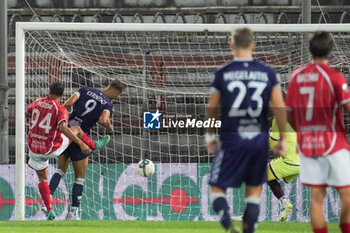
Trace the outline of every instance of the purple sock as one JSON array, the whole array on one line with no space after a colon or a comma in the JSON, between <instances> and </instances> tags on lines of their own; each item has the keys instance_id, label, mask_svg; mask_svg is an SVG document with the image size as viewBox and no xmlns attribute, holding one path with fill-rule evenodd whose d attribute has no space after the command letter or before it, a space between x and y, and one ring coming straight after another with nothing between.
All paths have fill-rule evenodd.
<instances>
[{"instance_id":1,"label":"purple sock","mask_svg":"<svg viewBox=\"0 0 350 233\"><path fill-rule=\"evenodd\" d=\"M85 179L79 178L77 178L73 186L72 195L72 206L74 207L78 207L80 206L80 202L82 197L83 190L83 186L85 181Z\"/></svg>"},{"instance_id":2,"label":"purple sock","mask_svg":"<svg viewBox=\"0 0 350 233\"><path fill-rule=\"evenodd\" d=\"M247 204L245 212L243 216L243 233L254 233L257 226L257 222L260 209L260 205L256 203L251 202L247 202Z\"/></svg>"},{"instance_id":3,"label":"purple sock","mask_svg":"<svg viewBox=\"0 0 350 233\"><path fill-rule=\"evenodd\" d=\"M53 176L52 177L50 181L49 187L50 189L50 193L53 197L55 191L57 188L59 184L61 179L64 174L61 170L57 169Z\"/></svg>"},{"instance_id":4,"label":"purple sock","mask_svg":"<svg viewBox=\"0 0 350 233\"><path fill-rule=\"evenodd\" d=\"M227 203L226 198L219 196L221 197L216 197L213 202L213 207L215 212L219 215L221 224L226 230L230 228L232 225L232 221L229 212L229 207Z\"/></svg>"}]
</instances>

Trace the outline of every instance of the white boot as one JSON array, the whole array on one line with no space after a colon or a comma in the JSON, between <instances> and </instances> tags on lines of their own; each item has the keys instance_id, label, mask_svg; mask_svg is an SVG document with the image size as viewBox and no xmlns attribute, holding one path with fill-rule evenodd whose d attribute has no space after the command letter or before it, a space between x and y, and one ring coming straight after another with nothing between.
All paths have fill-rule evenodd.
<instances>
[{"instance_id":1,"label":"white boot","mask_svg":"<svg viewBox=\"0 0 350 233\"><path fill-rule=\"evenodd\" d=\"M285 221L287 218L289 214L292 209L293 205L289 203L286 197L281 197L279 200L279 221Z\"/></svg>"},{"instance_id":2,"label":"white boot","mask_svg":"<svg viewBox=\"0 0 350 233\"><path fill-rule=\"evenodd\" d=\"M79 213L79 208L77 207L71 207L69 212L67 216L67 220L81 220Z\"/></svg>"}]
</instances>

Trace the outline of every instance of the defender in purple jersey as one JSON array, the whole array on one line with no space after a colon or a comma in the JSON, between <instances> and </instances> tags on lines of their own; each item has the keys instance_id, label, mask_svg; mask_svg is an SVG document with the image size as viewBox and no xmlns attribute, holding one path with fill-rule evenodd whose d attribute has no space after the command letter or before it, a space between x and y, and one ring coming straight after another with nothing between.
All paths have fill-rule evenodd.
<instances>
[{"instance_id":1,"label":"defender in purple jersey","mask_svg":"<svg viewBox=\"0 0 350 233\"><path fill-rule=\"evenodd\" d=\"M232 36L230 46L234 53L235 60L219 69L215 74L208 105L207 118L217 118L219 112L222 123L219 133L219 149L216 140L215 129L209 128L205 136L208 152L215 155L213 162L209 181L211 201L215 212L219 215L222 226L229 232L233 233L238 232L233 226L226 198L226 189L232 187L239 187L243 181L246 185L246 200L247 204L243 219L243 233L251 233L255 231L259 210L260 197L262 184L266 181L269 144L267 115L270 103L272 105L281 134L281 139L274 149L276 154L281 155L285 152L285 139L286 113L281 91L274 69L253 59L252 52L255 47L252 30L246 28L236 29Z\"/></svg>"},{"instance_id":2,"label":"defender in purple jersey","mask_svg":"<svg viewBox=\"0 0 350 233\"><path fill-rule=\"evenodd\" d=\"M111 101L119 96L125 88L125 85L118 80L113 80L108 86L107 88L102 91L88 87L81 88L70 97L63 106L70 110L73 106L73 110L69 117L69 126L79 126L87 134L89 134L91 128L97 123L103 126L109 134L113 132L113 126L110 119L113 112L113 105ZM70 159L72 162L75 173L75 182L72 191L72 204L67 217L69 219L79 219L79 208L83 190L83 186L85 181L85 174L88 164L88 159L87 155L83 154L78 146L73 143L62 153L58 160L58 167L50 182L50 189L51 195L53 195L58 186L60 180L67 170ZM109 137L105 139L109 141Z\"/></svg>"}]
</instances>

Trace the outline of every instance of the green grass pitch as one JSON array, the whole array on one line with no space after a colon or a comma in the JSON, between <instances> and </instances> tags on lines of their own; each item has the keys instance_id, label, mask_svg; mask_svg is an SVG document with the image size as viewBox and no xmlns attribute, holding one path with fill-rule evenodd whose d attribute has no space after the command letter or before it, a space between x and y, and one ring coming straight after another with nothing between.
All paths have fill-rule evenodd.
<instances>
[{"instance_id":1,"label":"green grass pitch","mask_svg":"<svg viewBox=\"0 0 350 233\"><path fill-rule=\"evenodd\" d=\"M167 222L145 221L106 221L108 220L94 221L90 221L24 221L20 222L12 221L0 221L0 232L13 233L76 233L154 233L224 233L218 222ZM260 222L256 233L285 233L289 232L298 233L311 233L312 231L309 223L285 222ZM340 233L337 223L328 224L329 232L336 233Z\"/></svg>"}]
</instances>

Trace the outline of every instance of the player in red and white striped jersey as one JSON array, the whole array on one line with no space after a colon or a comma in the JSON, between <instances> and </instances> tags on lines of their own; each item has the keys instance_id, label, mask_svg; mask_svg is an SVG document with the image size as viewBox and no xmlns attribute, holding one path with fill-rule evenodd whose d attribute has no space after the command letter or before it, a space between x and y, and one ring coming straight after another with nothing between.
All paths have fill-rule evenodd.
<instances>
[{"instance_id":1,"label":"player in red and white striped jersey","mask_svg":"<svg viewBox=\"0 0 350 233\"><path fill-rule=\"evenodd\" d=\"M55 219L55 214L51 207L50 190L47 181L47 173L46 169L48 165L48 160L57 157L62 154L64 150L68 147L70 140L78 145L84 153L89 154L92 148L94 150L101 145L93 141L77 126L70 128L67 127L68 119L67 110L60 105L59 101L64 91L63 84L56 82L50 85L49 93L47 97L42 97L37 99L28 106L26 115L30 118L30 127L27 140L29 149L29 158L28 165L36 171L39 179L39 191L47 208L48 219Z\"/></svg>"},{"instance_id":2,"label":"player in red and white striped jersey","mask_svg":"<svg viewBox=\"0 0 350 233\"><path fill-rule=\"evenodd\" d=\"M322 210L323 200L326 194L326 186L334 187L338 190L342 203L340 218L340 225L343 233L350 233L350 155L343 118L342 107L350 114L350 92L346 81L342 73L336 71L328 66L328 56L332 48L333 42L330 33L324 32L316 32L310 40L310 51L314 60L314 64L309 64L293 71L286 99L286 106L289 111L288 120L297 132L298 140L298 149L300 156L300 177L303 184L310 186L311 192L311 201L310 214L312 227L315 233L328 233L326 222Z\"/></svg>"}]
</instances>

